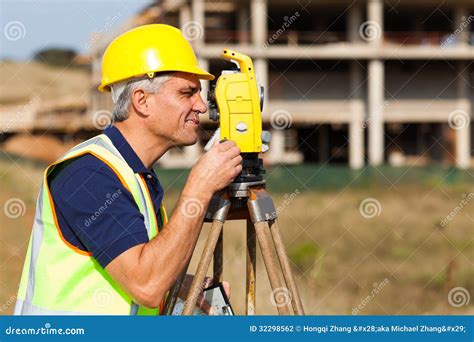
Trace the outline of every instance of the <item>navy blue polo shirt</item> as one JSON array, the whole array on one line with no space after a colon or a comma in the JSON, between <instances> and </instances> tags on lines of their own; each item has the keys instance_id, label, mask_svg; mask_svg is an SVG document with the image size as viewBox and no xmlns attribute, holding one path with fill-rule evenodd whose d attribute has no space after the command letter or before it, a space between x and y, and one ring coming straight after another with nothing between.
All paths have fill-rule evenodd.
<instances>
[{"instance_id":1,"label":"navy blue polo shirt","mask_svg":"<svg viewBox=\"0 0 474 342\"><path fill-rule=\"evenodd\" d=\"M56 211L59 227L65 240L81 250L90 252L104 269L112 260L125 251L132 247L149 241L143 215L140 212L132 195L123 185L113 170L105 163L92 155L88 154L69 162L57 175L53 172L48 179ZM164 192L156 174L153 170L146 168L133 149L116 127L110 126L104 131L135 173L140 173L146 181L155 210L159 227L163 226L160 210Z\"/></svg>"}]
</instances>

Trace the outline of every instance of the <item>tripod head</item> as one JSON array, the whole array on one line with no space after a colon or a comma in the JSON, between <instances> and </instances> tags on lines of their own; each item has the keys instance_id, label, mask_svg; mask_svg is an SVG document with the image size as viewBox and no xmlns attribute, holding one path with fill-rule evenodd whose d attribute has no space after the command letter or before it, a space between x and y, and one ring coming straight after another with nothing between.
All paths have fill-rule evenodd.
<instances>
[{"instance_id":1,"label":"tripod head","mask_svg":"<svg viewBox=\"0 0 474 342\"><path fill-rule=\"evenodd\" d=\"M209 91L208 96L210 120L217 121L220 125L215 138L220 140L233 140L240 149L243 159L243 171L235 178L234 183L241 183L263 181L264 168L259 153L265 152L264 147L270 140L270 133L262 130L261 112L263 108L264 88L258 85L253 63L250 57L232 50L224 49L220 57L236 64L237 69L231 70L223 70L216 83Z\"/></svg>"}]
</instances>

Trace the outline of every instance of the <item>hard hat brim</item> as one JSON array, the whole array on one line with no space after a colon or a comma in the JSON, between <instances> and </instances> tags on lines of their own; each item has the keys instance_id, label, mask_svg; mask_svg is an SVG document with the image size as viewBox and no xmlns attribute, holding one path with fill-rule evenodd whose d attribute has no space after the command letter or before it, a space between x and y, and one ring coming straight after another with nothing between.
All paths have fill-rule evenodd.
<instances>
[{"instance_id":1,"label":"hard hat brim","mask_svg":"<svg viewBox=\"0 0 474 342\"><path fill-rule=\"evenodd\" d=\"M185 70L182 69L178 70L155 70L150 72L154 72L158 73L162 72L183 72L192 74L196 75L199 79L207 80L211 80L211 81L215 79L214 75L198 67L196 67L191 69ZM98 86L98 90L105 93L110 92L110 85L112 84L102 84ZM127 80L125 79L121 80L117 80L112 83L116 83L121 82Z\"/></svg>"}]
</instances>

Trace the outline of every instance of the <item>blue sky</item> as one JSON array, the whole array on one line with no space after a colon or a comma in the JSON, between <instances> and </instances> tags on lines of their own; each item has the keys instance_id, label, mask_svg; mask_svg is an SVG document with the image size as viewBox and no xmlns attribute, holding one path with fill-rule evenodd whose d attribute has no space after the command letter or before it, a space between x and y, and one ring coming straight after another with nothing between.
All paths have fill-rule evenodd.
<instances>
[{"instance_id":1,"label":"blue sky","mask_svg":"<svg viewBox=\"0 0 474 342\"><path fill-rule=\"evenodd\" d=\"M151 0L17 0L0 0L0 59L8 58L16 60L26 60L31 59L35 51L47 47L55 47L72 48L79 52L86 52L92 44L101 36L108 33L113 33L114 29L135 14L146 5L152 2ZM93 32L100 32L96 36L92 35Z\"/></svg>"}]
</instances>

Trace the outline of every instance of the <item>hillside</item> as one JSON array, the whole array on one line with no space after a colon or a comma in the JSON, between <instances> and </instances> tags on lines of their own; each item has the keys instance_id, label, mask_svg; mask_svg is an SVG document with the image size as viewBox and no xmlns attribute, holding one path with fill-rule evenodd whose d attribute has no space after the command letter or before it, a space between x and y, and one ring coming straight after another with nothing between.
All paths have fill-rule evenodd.
<instances>
[{"instance_id":1,"label":"hillside","mask_svg":"<svg viewBox=\"0 0 474 342\"><path fill-rule=\"evenodd\" d=\"M90 85L90 75L85 69L53 67L37 62L33 61L22 63L7 61L0 61L0 106L27 103L31 97L37 96L43 100L57 99L62 97L71 96L79 97L88 92Z\"/></svg>"}]
</instances>

